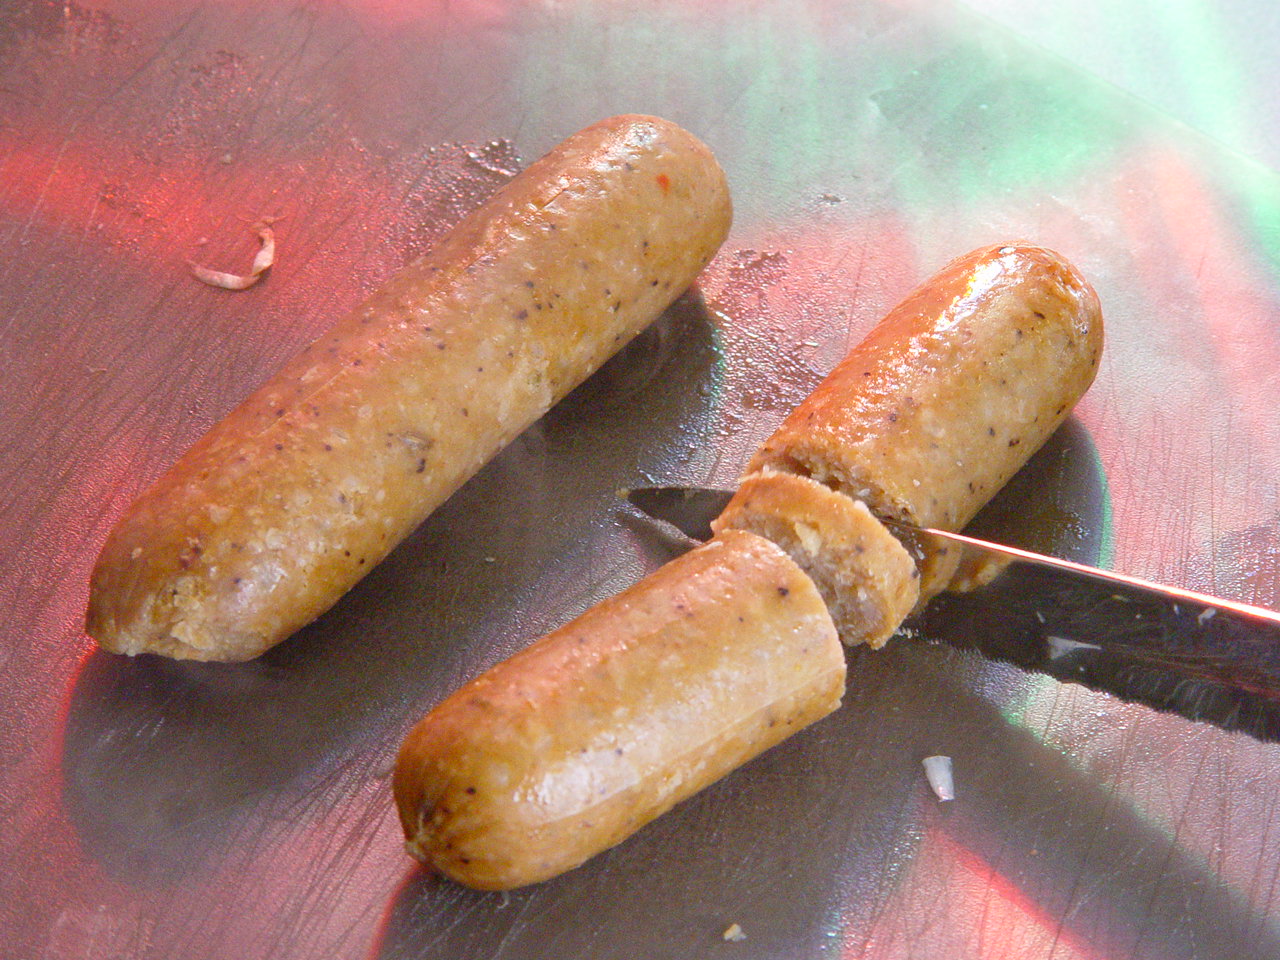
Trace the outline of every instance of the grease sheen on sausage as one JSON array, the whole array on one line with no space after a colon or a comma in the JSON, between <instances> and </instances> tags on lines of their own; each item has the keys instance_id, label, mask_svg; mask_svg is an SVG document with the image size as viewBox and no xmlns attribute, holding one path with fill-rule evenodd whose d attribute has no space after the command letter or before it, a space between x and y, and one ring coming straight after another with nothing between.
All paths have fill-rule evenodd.
<instances>
[{"instance_id":1,"label":"grease sheen on sausage","mask_svg":"<svg viewBox=\"0 0 1280 960\"><path fill-rule=\"evenodd\" d=\"M398 755L393 787L410 854L463 883L482 889L507 889L554 877L624 839L652 819L780 740L837 708L844 690L845 663L834 625L813 582L781 549L753 533L731 530L666 565L623 593L598 605L466 685L431 711L407 736Z\"/></svg>"},{"instance_id":2,"label":"grease sheen on sausage","mask_svg":"<svg viewBox=\"0 0 1280 960\"><path fill-rule=\"evenodd\" d=\"M403 269L206 434L125 513L110 534L93 573L86 630L107 650L209 660L243 660L257 655L321 614L500 449L658 316L694 279L726 236L732 211L724 176L709 150L685 130L658 118L627 116L606 120L571 137L495 194L424 257Z\"/></svg>"}]
</instances>

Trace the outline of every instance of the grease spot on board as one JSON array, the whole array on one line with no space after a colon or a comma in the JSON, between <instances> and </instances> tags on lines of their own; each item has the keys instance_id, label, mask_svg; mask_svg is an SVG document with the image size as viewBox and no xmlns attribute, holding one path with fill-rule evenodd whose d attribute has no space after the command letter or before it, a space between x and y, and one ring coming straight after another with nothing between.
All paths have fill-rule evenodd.
<instances>
[{"instance_id":1,"label":"grease spot on board","mask_svg":"<svg viewBox=\"0 0 1280 960\"><path fill-rule=\"evenodd\" d=\"M785 275L788 262L787 255L778 251L759 251L748 249L735 252L732 256L723 293L726 298L754 295L757 299L763 296L767 287L782 280Z\"/></svg>"},{"instance_id":2,"label":"grease spot on board","mask_svg":"<svg viewBox=\"0 0 1280 960\"><path fill-rule=\"evenodd\" d=\"M787 295L773 297L788 275L788 257L785 252L742 249L730 255L720 288L715 295L715 310L721 317L729 370L738 371L726 389L738 402L727 404L727 410L787 412L815 387L822 377L814 362L816 343L799 335ZM730 428L740 421L735 414L726 413Z\"/></svg>"},{"instance_id":3,"label":"grease spot on board","mask_svg":"<svg viewBox=\"0 0 1280 960\"><path fill-rule=\"evenodd\" d=\"M812 363L813 344L806 342L785 342L770 335L776 331L755 332L747 331L744 339L752 358L751 369L762 375L744 377L739 394L744 410L789 412L817 386L824 375Z\"/></svg>"},{"instance_id":4,"label":"grease spot on board","mask_svg":"<svg viewBox=\"0 0 1280 960\"><path fill-rule=\"evenodd\" d=\"M409 193L402 197L403 215L398 220L399 236L387 240L403 251L402 259L406 262L424 254L458 222L513 178L524 166L519 154L511 140L496 139L480 145L454 142L431 147L414 170L408 162L398 162L397 179L409 179L413 186Z\"/></svg>"},{"instance_id":5,"label":"grease spot on board","mask_svg":"<svg viewBox=\"0 0 1280 960\"><path fill-rule=\"evenodd\" d=\"M514 177L524 167L518 152L510 141L505 139L495 139L481 146L459 145L469 161L485 172L507 177Z\"/></svg>"}]
</instances>

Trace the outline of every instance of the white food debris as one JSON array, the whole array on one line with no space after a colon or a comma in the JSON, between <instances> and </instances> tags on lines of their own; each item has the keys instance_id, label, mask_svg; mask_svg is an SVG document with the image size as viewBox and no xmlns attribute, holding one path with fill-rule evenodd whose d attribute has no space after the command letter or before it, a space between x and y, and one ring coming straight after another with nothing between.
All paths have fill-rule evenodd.
<instances>
[{"instance_id":1,"label":"white food debris","mask_svg":"<svg viewBox=\"0 0 1280 960\"><path fill-rule=\"evenodd\" d=\"M1203 610L1197 617L1197 622L1199 625L1203 625L1216 616L1218 612L1216 608L1209 607Z\"/></svg>"},{"instance_id":2,"label":"white food debris","mask_svg":"<svg viewBox=\"0 0 1280 960\"><path fill-rule=\"evenodd\" d=\"M195 277L206 284L228 290L244 290L256 284L263 273L273 265L275 249L274 235L270 225L272 221L268 219L254 223L251 227L259 237L260 247L255 257L248 275L239 275L215 270L190 262L190 266Z\"/></svg>"},{"instance_id":3,"label":"white food debris","mask_svg":"<svg viewBox=\"0 0 1280 960\"><path fill-rule=\"evenodd\" d=\"M748 938L746 934L738 923L734 923L725 929L722 935L723 940L731 942L741 942Z\"/></svg>"},{"instance_id":4,"label":"white food debris","mask_svg":"<svg viewBox=\"0 0 1280 960\"><path fill-rule=\"evenodd\" d=\"M1051 659L1059 659L1080 650L1098 650L1102 649L1099 645L1060 637L1048 636L1046 640L1049 655Z\"/></svg>"},{"instance_id":5,"label":"white food debris","mask_svg":"<svg viewBox=\"0 0 1280 960\"><path fill-rule=\"evenodd\" d=\"M926 776L931 788L940 801L950 801L955 799L954 782L951 757L943 755L935 755L926 758L922 761Z\"/></svg>"}]
</instances>

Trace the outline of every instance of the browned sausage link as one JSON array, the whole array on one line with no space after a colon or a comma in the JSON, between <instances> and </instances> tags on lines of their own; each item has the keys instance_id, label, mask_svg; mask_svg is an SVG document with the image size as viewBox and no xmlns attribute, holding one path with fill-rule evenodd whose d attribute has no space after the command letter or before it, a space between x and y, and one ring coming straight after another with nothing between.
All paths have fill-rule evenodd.
<instances>
[{"instance_id":1,"label":"browned sausage link","mask_svg":"<svg viewBox=\"0 0 1280 960\"><path fill-rule=\"evenodd\" d=\"M813 583L779 547L746 531L728 531L491 669L437 706L410 732L399 753L393 786L410 853L461 882L482 889L506 889L540 881L569 869L619 842L663 812L780 740L838 707L844 688L845 663L831 618Z\"/></svg>"},{"instance_id":2,"label":"browned sausage link","mask_svg":"<svg viewBox=\"0 0 1280 960\"><path fill-rule=\"evenodd\" d=\"M1051 250L1023 243L982 248L954 261L899 303L784 422L749 464L748 471L775 470L811 477L868 505L880 516L947 530L960 530L1060 425L1096 375L1104 337L1097 294L1072 265ZM954 571L958 557L931 555L926 547L909 543L921 561L922 599L941 589Z\"/></svg>"},{"instance_id":3,"label":"browned sausage link","mask_svg":"<svg viewBox=\"0 0 1280 960\"><path fill-rule=\"evenodd\" d=\"M108 538L93 574L86 629L107 650L210 660L239 660L256 656L323 612L495 453L646 326L691 283L727 234L731 209L723 173L706 147L685 131L659 118L617 117L577 133L516 178L462 223L434 251L404 269L210 431L126 512Z\"/></svg>"}]
</instances>

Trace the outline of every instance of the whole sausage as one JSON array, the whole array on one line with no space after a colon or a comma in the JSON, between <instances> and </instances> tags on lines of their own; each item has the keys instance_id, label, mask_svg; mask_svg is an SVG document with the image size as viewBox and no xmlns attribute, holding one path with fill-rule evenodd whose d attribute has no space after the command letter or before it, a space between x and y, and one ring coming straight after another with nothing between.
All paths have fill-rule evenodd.
<instances>
[{"instance_id":1,"label":"whole sausage","mask_svg":"<svg viewBox=\"0 0 1280 960\"><path fill-rule=\"evenodd\" d=\"M465 884L482 889L507 889L550 878L615 844L666 810L798 729L835 710L844 691L845 662L833 623L814 584L780 548L752 533L730 530L667 565L615 598L605 601L458 690L413 727L400 749L394 779L395 795L410 854Z\"/></svg>"},{"instance_id":2,"label":"whole sausage","mask_svg":"<svg viewBox=\"0 0 1280 960\"><path fill-rule=\"evenodd\" d=\"M401 747L394 785L410 853L469 885L502 888L549 877L616 843L670 805L669 781L685 796L775 741L771 738L726 752L705 730L759 729L761 705L771 701L753 664L763 664L767 650L782 647L782 661L760 667L768 673L796 669L812 652L815 626L799 631L782 617L792 599L824 595L848 642L883 643L912 606L920 572L871 512L938 527L964 524L1062 420L1095 376L1103 331L1096 295L1060 256L1034 246L995 246L959 259L920 287L882 321L765 443L735 497L715 524L716 538L469 684L426 716ZM832 697L820 685L796 686L810 720L829 711ZM784 603L764 607L775 570L794 569ZM674 704L696 705L696 721L672 712ZM956 564L943 561L928 569L950 576ZM742 562L715 561L731 546ZM639 768L621 762L636 751L644 760ZM677 636L680 656L667 656Z\"/></svg>"},{"instance_id":3,"label":"whole sausage","mask_svg":"<svg viewBox=\"0 0 1280 960\"><path fill-rule=\"evenodd\" d=\"M709 150L689 133L662 119L623 115L576 133L517 177L461 223L430 253L406 267L206 434L125 513L107 539L92 575L86 631L107 650L207 660L244 660L258 655L326 610L492 456L652 321L692 282L726 236L732 212L724 175Z\"/></svg>"}]
</instances>

